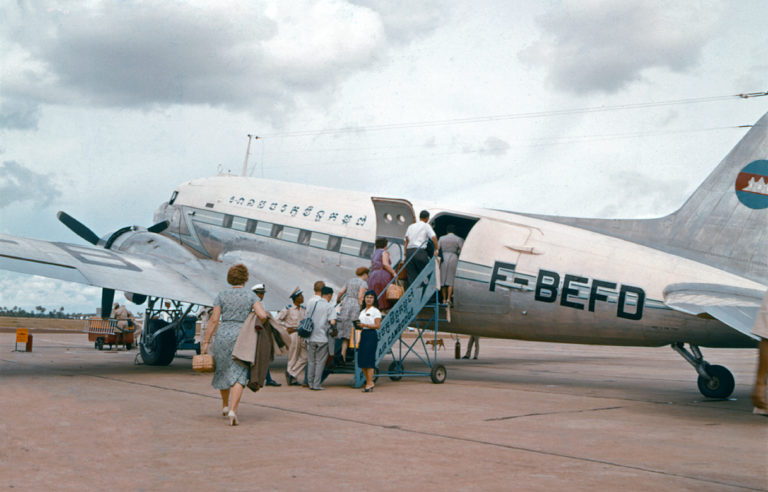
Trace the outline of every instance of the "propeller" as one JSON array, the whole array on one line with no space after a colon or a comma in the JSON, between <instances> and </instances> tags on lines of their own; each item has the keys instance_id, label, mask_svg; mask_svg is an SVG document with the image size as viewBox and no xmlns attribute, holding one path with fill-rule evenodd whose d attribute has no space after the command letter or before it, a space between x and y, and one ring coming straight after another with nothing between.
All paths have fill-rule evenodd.
<instances>
[{"instance_id":1,"label":"propeller","mask_svg":"<svg viewBox=\"0 0 768 492\"><path fill-rule=\"evenodd\" d=\"M79 236L88 242L94 245L98 245L100 238L89 228L73 217L62 211L58 211L57 216L58 220ZM107 319L111 314L115 293L115 289L102 288L101 306L102 318ZM112 234L104 245L104 249L110 249L114 241L122 234L131 230L135 230L135 227L124 227ZM168 228L170 224L166 219L147 228L147 232L159 233Z\"/></svg>"},{"instance_id":2,"label":"propeller","mask_svg":"<svg viewBox=\"0 0 768 492\"><path fill-rule=\"evenodd\" d=\"M57 214L57 218L65 225L76 234L88 242L94 245L98 245L99 238L92 230L68 214L60 210Z\"/></svg>"}]
</instances>

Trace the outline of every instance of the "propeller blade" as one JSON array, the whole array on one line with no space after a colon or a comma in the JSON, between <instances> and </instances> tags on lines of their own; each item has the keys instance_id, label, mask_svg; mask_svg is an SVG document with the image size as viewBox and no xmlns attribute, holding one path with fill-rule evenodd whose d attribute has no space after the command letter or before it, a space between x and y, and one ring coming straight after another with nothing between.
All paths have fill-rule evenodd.
<instances>
[{"instance_id":1,"label":"propeller blade","mask_svg":"<svg viewBox=\"0 0 768 492\"><path fill-rule=\"evenodd\" d=\"M101 305L102 319L108 319L111 315L113 300L114 302L115 290L113 289L103 288L102 291Z\"/></svg>"},{"instance_id":2,"label":"propeller blade","mask_svg":"<svg viewBox=\"0 0 768 492\"><path fill-rule=\"evenodd\" d=\"M159 233L163 231L168 228L170 224L169 221L165 220L163 221L158 223L151 226L146 230L150 231L148 232Z\"/></svg>"},{"instance_id":3,"label":"propeller blade","mask_svg":"<svg viewBox=\"0 0 768 492\"><path fill-rule=\"evenodd\" d=\"M99 238L92 230L68 214L60 210L57 214L57 219L79 236L88 242L94 245L97 245Z\"/></svg>"}]
</instances>

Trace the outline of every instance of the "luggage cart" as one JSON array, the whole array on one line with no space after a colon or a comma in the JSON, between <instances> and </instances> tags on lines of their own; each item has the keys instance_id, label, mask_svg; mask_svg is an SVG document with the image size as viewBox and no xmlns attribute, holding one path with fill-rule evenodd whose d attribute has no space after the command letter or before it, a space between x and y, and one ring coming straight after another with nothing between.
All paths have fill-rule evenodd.
<instances>
[{"instance_id":1,"label":"luggage cart","mask_svg":"<svg viewBox=\"0 0 768 492\"><path fill-rule=\"evenodd\" d=\"M103 350L104 345L108 345L111 350L113 346L124 345L125 350L130 350L134 344L134 333L135 327L129 327L128 329L120 331L117 327L117 319L88 318L87 325L88 340L94 343L95 350Z\"/></svg>"}]
</instances>

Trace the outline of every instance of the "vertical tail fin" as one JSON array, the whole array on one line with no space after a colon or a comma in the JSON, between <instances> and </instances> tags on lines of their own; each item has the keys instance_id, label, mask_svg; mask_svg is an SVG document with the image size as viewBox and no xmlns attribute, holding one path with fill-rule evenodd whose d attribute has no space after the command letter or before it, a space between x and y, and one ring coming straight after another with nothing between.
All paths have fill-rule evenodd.
<instances>
[{"instance_id":1,"label":"vertical tail fin","mask_svg":"<svg viewBox=\"0 0 768 492\"><path fill-rule=\"evenodd\" d=\"M763 283L768 282L768 112L757 122L705 180L679 210L667 217L648 222L657 223L661 247Z\"/></svg>"},{"instance_id":2,"label":"vertical tail fin","mask_svg":"<svg viewBox=\"0 0 768 492\"><path fill-rule=\"evenodd\" d=\"M764 284L768 284L768 113L766 113L746 134L696 190L679 210L663 218L646 220L590 219L551 217L547 219L624 239L708 264Z\"/></svg>"}]
</instances>

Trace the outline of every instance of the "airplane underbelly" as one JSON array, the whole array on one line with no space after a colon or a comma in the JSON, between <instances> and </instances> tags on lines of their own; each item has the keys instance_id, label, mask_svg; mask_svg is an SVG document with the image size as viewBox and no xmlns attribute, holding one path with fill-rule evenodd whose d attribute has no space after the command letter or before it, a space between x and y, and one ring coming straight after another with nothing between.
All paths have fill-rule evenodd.
<instances>
[{"instance_id":1,"label":"airplane underbelly","mask_svg":"<svg viewBox=\"0 0 768 492\"><path fill-rule=\"evenodd\" d=\"M452 312L452 322L441 328L447 331L492 337L554 342L605 345L644 346L662 346L677 342L693 343L705 347L754 347L754 341L716 320L699 318L675 311L652 299L646 299L640 311L635 306L634 313L641 313L640 319L630 319L620 316L624 311L614 303L595 304L593 312L588 309L588 302L584 301L584 308L578 309L579 304L572 299L570 303L536 301L534 293L529 289L496 289L491 293L486 283L457 278L455 290L455 306Z\"/></svg>"}]
</instances>

